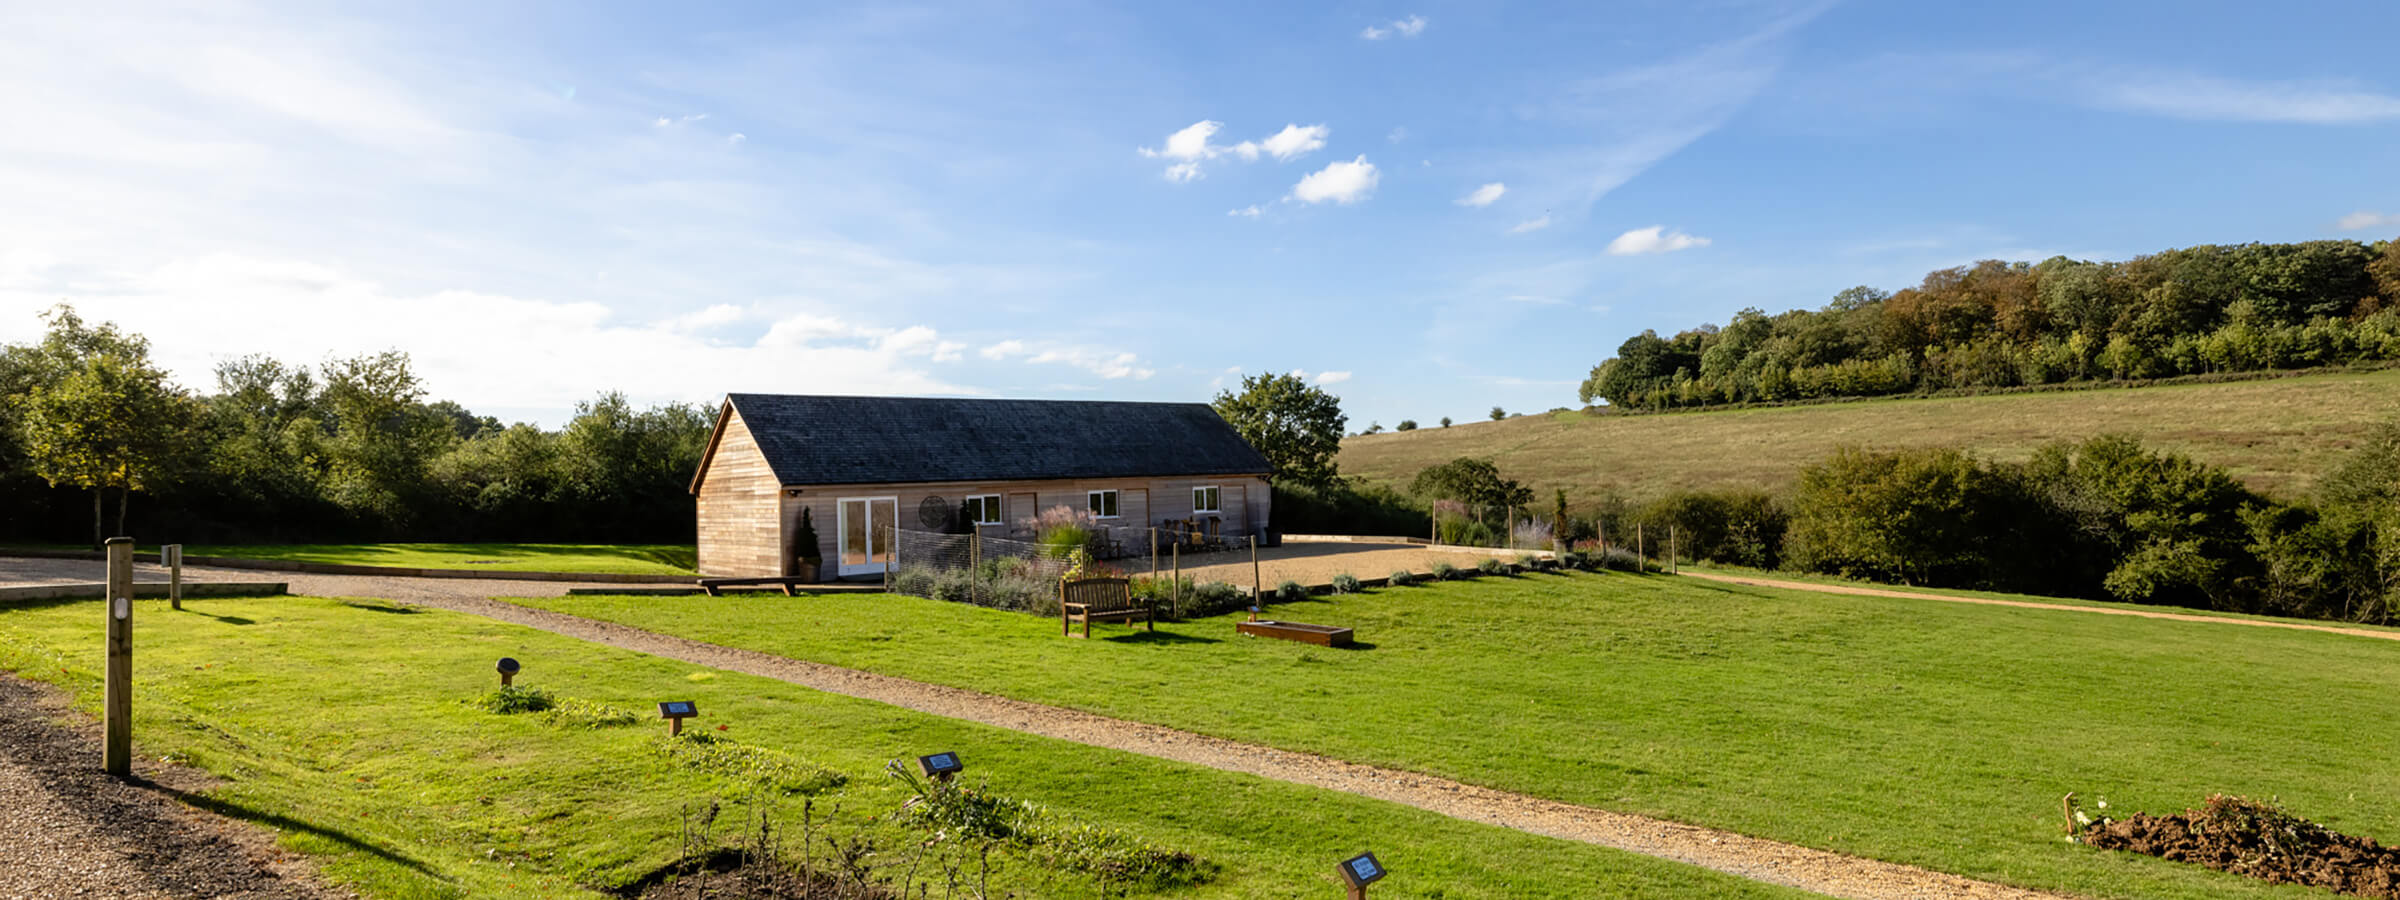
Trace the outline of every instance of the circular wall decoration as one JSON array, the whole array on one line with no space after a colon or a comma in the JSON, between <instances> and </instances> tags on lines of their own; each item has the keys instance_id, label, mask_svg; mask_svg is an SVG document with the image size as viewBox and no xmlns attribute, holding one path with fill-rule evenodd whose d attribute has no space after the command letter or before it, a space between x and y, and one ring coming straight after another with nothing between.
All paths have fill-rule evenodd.
<instances>
[{"instance_id":1,"label":"circular wall decoration","mask_svg":"<svg viewBox=\"0 0 2400 900\"><path fill-rule=\"evenodd\" d=\"M929 529L942 529L947 527L952 514L951 506L940 496L929 496L920 503L919 518L922 526Z\"/></svg>"}]
</instances>

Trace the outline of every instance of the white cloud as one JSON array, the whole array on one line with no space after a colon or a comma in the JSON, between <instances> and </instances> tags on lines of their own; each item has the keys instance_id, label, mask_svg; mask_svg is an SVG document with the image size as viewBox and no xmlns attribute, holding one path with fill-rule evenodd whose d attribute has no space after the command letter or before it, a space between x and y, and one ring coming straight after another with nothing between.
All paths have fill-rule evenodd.
<instances>
[{"instance_id":1,"label":"white cloud","mask_svg":"<svg viewBox=\"0 0 2400 900\"><path fill-rule=\"evenodd\" d=\"M1138 357L1130 352L1110 353L1089 348L1074 347L1044 350L1028 358L1027 362L1033 364L1066 364L1112 380L1128 378L1143 380L1151 377L1156 373L1153 369L1142 366Z\"/></svg>"},{"instance_id":2,"label":"white cloud","mask_svg":"<svg viewBox=\"0 0 2400 900\"><path fill-rule=\"evenodd\" d=\"M2366 90L2348 82L2273 82L2243 81L2189 73L2155 72L2099 72L2091 76L2089 89L2100 105L2187 119L2315 124L2354 124L2400 119L2400 97Z\"/></svg>"},{"instance_id":3,"label":"white cloud","mask_svg":"<svg viewBox=\"0 0 2400 900\"><path fill-rule=\"evenodd\" d=\"M1505 185L1499 181L1482 185L1472 192L1456 201L1459 205L1473 207L1486 207L1502 197L1506 191Z\"/></svg>"},{"instance_id":4,"label":"white cloud","mask_svg":"<svg viewBox=\"0 0 2400 900\"><path fill-rule=\"evenodd\" d=\"M715 304L699 310L668 318L660 323L660 328L677 333L691 333L712 330L743 321L751 317L750 311L742 307L730 304Z\"/></svg>"},{"instance_id":5,"label":"white cloud","mask_svg":"<svg viewBox=\"0 0 2400 900\"><path fill-rule=\"evenodd\" d=\"M1222 128L1222 122L1204 120L1170 134L1160 149L1141 148L1139 152L1146 157L1193 161L1209 158L1222 152L1221 148L1212 147L1208 140Z\"/></svg>"},{"instance_id":6,"label":"white cloud","mask_svg":"<svg viewBox=\"0 0 2400 900\"><path fill-rule=\"evenodd\" d=\"M1008 339L982 348L978 353L983 358L989 360L1001 360L1029 353L1029 348L1022 340Z\"/></svg>"},{"instance_id":7,"label":"white cloud","mask_svg":"<svg viewBox=\"0 0 2400 900\"><path fill-rule=\"evenodd\" d=\"M1315 376L1314 382L1319 385L1331 385L1351 380L1353 372L1346 370L1322 372Z\"/></svg>"},{"instance_id":8,"label":"white cloud","mask_svg":"<svg viewBox=\"0 0 2400 900\"><path fill-rule=\"evenodd\" d=\"M1352 161L1330 163L1325 168L1304 177L1293 188L1290 197L1312 204L1331 201L1346 205L1365 199L1379 183L1380 173L1362 154Z\"/></svg>"},{"instance_id":9,"label":"white cloud","mask_svg":"<svg viewBox=\"0 0 2400 900\"><path fill-rule=\"evenodd\" d=\"M1232 217L1255 218L1259 217L1262 212L1261 207L1255 203L1243 208L1229 210L1227 215Z\"/></svg>"},{"instance_id":10,"label":"white cloud","mask_svg":"<svg viewBox=\"0 0 2400 900\"><path fill-rule=\"evenodd\" d=\"M1285 128L1259 142L1260 146L1279 161L1289 161L1324 147L1331 130L1327 125L1319 124L1305 127L1287 123Z\"/></svg>"},{"instance_id":11,"label":"white cloud","mask_svg":"<svg viewBox=\"0 0 2400 900\"><path fill-rule=\"evenodd\" d=\"M1376 41L1395 36L1403 38L1414 38L1421 34L1427 25L1427 20L1419 15L1411 15L1405 18L1393 21L1383 25L1369 25L1361 31L1360 37L1366 40Z\"/></svg>"},{"instance_id":12,"label":"white cloud","mask_svg":"<svg viewBox=\"0 0 2400 900\"><path fill-rule=\"evenodd\" d=\"M1387 141L1391 143L1398 143L1407 139L1409 135L1408 129L1403 126L1399 126L1392 129L1387 135Z\"/></svg>"},{"instance_id":13,"label":"white cloud","mask_svg":"<svg viewBox=\"0 0 2400 900\"><path fill-rule=\"evenodd\" d=\"M747 139L745 134L737 132L727 136L727 142L731 144L740 144L746 142Z\"/></svg>"},{"instance_id":14,"label":"white cloud","mask_svg":"<svg viewBox=\"0 0 2400 900\"><path fill-rule=\"evenodd\" d=\"M1165 179L1178 184L1202 177L1202 162L1230 155L1245 162L1254 162L1265 155L1284 162L1296 159L1323 147L1331 129L1323 124L1307 126L1288 124L1280 131L1256 141L1247 140L1231 145L1213 144L1210 140L1223 129L1223 123L1211 120L1204 120L1170 134L1159 148L1142 147L1137 150L1145 158L1173 160L1164 172Z\"/></svg>"},{"instance_id":15,"label":"white cloud","mask_svg":"<svg viewBox=\"0 0 2400 900\"><path fill-rule=\"evenodd\" d=\"M1611 255L1631 255L1660 254L1709 245L1711 241L1707 238L1690 235L1680 231L1667 231L1663 225L1627 231L1610 242L1605 251Z\"/></svg>"},{"instance_id":16,"label":"white cloud","mask_svg":"<svg viewBox=\"0 0 2400 900\"><path fill-rule=\"evenodd\" d=\"M2387 214L2365 210L2361 210L2344 216L2338 220L2337 227L2343 230L2357 230L2388 226L2400 225L2400 214Z\"/></svg>"},{"instance_id":17,"label":"white cloud","mask_svg":"<svg viewBox=\"0 0 2400 900\"><path fill-rule=\"evenodd\" d=\"M678 117L660 116L654 120L653 125L657 127L671 127L706 120L710 115L706 113L697 113Z\"/></svg>"},{"instance_id":18,"label":"white cloud","mask_svg":"<svg viewBox=\"0 0 2400 900\"><path fill-rule=\"evenodd\" d=\"M1552 218L1546 214L1537 218L1521 222L1508 229L1509 234L1522 234L1546 228L1552 224Z\"/></svg>"}]
</instances>

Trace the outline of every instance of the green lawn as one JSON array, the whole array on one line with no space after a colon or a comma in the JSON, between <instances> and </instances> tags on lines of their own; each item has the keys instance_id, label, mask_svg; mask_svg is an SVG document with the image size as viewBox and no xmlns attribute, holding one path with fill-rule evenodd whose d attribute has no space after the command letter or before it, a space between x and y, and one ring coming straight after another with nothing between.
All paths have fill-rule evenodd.
<instances>
[{"instance_id":1,"label":"green lawn","mask_svg":"<svg viewBox=\"0 0 2400 900\"><path fill-rule=\"evenodd\" d=\"M195 545L185 548L188 555L233 557L357 565L475 570L626 574L692 575L695 567L695 549L690 545L644 544L383 543L377 544L265 545Z\"/></svg>"},{"instance_id":2,"label":"green lawn","mask_svg":"<svg viewBox=\"0 0 2400 900\"><path fill-rule=\"evenodd\" d=\"M725 735L848 775L848 784L816 798L816 816L832 815L842 833L881 840L880 864L903 864L922 835L887 818L905 797L879 770L888 758L954 749L970 764L966 782L1046 805L1054 813L1197 854L1221 868L1207 883L1167 893L1204 899L1335 895L1334 861L1373 848L1395 872L1376 897L1792 897L1800 895L1677 864L1453 820L1386 803L1045 739L603 647L476 617L357 601L280 598L187 601L185 613L144 601L137 612L137 754L196 764L224 780L195 803L278 829L287 845L320 857L330 875L375 897L600 897L587 886L624 884L680 855L682 811L721 797L734 805L716 827L728 832L754 794L740 782L673 767L657 753L658 721L599 731L548 726L529 716L494 716L463 703L493 685L492 660L506 654L526 663L520 684L636 710L663 699L694 699L703 713L696 726L728 725ZM92 601L0 606L0 667L67 687L87 712L98 704L101 608ZM1093 898L1104 889L1087 876L1054 873L1020 854L996 853L995 896ZM779 801L787 840L797 840L800 799Z\"/></svg>"},{"instance_id":3,"label":"green lawn","mask_svg":"<svg viewBox=\"0 0 2400 900\"><path fill-rule=\"evenodd\" d=\"M1063 640L1053 620L903 597L561 598L520 602L718 642L1449 777L1568 801L1667 817L1983 878L2107 897L2255 897L2304 895L2181 864L2092 850L2060 841L2058 798L2071 789L2124 809L2175 810L2217 791L2280 798L2304 816L2388 842L2400 840L2400 706L2400 644L2355 637L1997 607L1837 596L1652 577L1576 574L1441 584L1276 607L1277 617L1354 626L1371 648L1343 651L1232 636L1232 617L1166 626L1167 639Z\"/></svg>"},{"instance_id":4,"label":"green lawn","mask_svg":"<svg viewBox=\"0 0 2400 900\"><path fill-rule=\"evenodd\" d=\"M1976 599L1990 599L2087 608L2151 612L2245 621L2282 623L2394 633L2400 635L2400 627L2333 620L2272 616L2194 608L1962 589L1888 584L1823 574L1759 569L1714 563L1687 563L1679 565L1682 572L1721 575ZM1911 603L1906 599L1893 599L1888 602Z\"/></svg>"},{"instance_id":5,"label":"green lawn","mask_svg":"<svg viewBox=\"0 0 2400 900\"><path fill-rule=\"evenodd\" d=\"M1542 499L1560 487L1581 507L1611 492L1642 502L1679 489L1788 488L1801 467L1821 461L1842 445L1880 449L1955 447L2002 460L2021 461L2042 443L2109 433L2129 433L2153 448L2186 453L2201 461L2226 467L2254 488L2287 497L2303 493L2375 426L2400 419L2400 369L2235 382L1925 399L1895 398L1785 407L1642 415L1544 414L1346 438L1337 461L1341 472L1403 487L1422 469L1463 456L1493 459L1506 476L1525 482Z\"/></svg>"}]
</instances>

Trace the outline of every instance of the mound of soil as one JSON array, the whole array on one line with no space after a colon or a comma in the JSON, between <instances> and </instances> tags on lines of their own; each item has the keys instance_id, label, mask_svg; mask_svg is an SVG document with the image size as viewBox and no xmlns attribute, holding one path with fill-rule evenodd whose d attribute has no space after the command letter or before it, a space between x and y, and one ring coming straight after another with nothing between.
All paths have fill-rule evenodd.
<instances>
[{"instance_id":1,"label":"mound of soil","mask_svg":"<svg viewBox=\"0 0 2400 900\"><path fill-rule=\"evenodd\" d=\"M753 856L728 847L702 856L684 858L612 892L630 900L898 900L899 895L883 884L844 879L822 872L807 876L795 870L785 861L768 856Z\"/></svg>"},{"instance_id":2,"label":"mound of soil","mask_svg":"<svg viewBox=\"0 0 2400 900\"><path fill-rule=\"evenodd\" d=\"M2266 803L2212 794L2204 808L2164 817L2138 813L2124 820L2099 820L2084 831L2083 842L2098 848L2143 853L2272 882L2318 887L2362 897L2400 899L2400 848L2380 846L2375 840L2337 833Z\"/></svg>"}]
</instances>

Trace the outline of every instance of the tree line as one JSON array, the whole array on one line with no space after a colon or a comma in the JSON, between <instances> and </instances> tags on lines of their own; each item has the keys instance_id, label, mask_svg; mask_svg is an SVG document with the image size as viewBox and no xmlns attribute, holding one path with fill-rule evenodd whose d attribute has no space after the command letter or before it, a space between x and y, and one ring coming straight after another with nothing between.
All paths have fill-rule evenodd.
<instances>
[{"instance_id":1,"label":"tree line","mask_svg":"<svg viewBox=\"0 0 2400 900\"><path fill-rule=\"evenodd\" d=\"M2054 257L2037 264L1991 260L1930 273L1919 285L1891 293L1863 286L1842 291L1825 308L1768 315L1754 307L1723 325L1709 324L1664 339L1651 330L1630 338L1591 372L1578 391L1582 401L1636 410L2109 380L2128 380L2400 360L2400 242L2324 241L2194 246L2110 263Z\"/></svg>"},{"instance_id":2,"label":"tree line","mask_svg":"<svg viewBox=\"0 0 2400 900\"><path fill-rule=\"evenodd\" d=\"M390 352L330 360L312 368L254 355L218 364L213 392L195 392L177 384L151 360L149 340L108 323L89 323L63 304L45 313L46 334L37 342L0 348L0 541L71 542L124 533L146 541L217 543L352 540L689 542L695 527L687 488L714 421L708 409L678 403L638 409L614 392L577 405L573 420L556 432L476 415L453 401L431 400L405 353Z\"/></svg>"}]
</instances>

